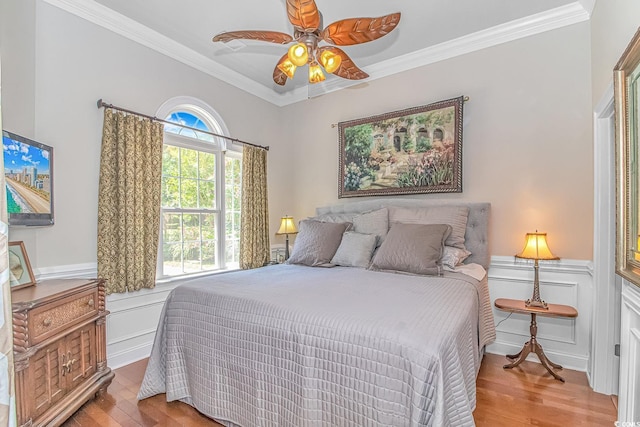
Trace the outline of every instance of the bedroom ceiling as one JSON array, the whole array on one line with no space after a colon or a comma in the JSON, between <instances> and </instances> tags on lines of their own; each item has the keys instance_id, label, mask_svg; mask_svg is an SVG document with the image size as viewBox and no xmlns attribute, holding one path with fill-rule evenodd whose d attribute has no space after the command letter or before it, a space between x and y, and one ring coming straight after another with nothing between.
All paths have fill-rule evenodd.
<instances>
[{"instance_id":1,"label":"bedroom ceiling","mask_svg":"<svg viewBox=\"0 0 640 427\"><path fill-rule=\"evenodd\" d=\"M49 3L113 31L280 106L285 105L438 61L545 31L588 20L595 0L423 0L369 1L315 0L326 24L342 19L356 17L375 17L401 11L402 17L397 28L385 37L365 44L345 47L344 51L371 77L362 81L349 81L328 74L326 82L310 85L307 81L306 72L298 73L282 87L272 82L273 69L288 46L248 40L234 41L228 44L211 42L212 36L224 31L245 30L271 30L293 34L293 29L287 18L285 0L247 0L225 1L185 0L178 2L167 0L144 1L140 0L43 0Z\"/></svg>"}]
</instances>

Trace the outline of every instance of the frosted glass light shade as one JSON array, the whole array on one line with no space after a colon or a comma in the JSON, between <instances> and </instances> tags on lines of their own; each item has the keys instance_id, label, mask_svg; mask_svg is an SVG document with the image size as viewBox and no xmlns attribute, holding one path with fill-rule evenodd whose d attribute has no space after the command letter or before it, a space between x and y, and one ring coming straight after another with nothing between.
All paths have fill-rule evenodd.
<instances>
[{"instance_id":1,"label":"frosted glass light shade","mask_svg":"<svg viewBox=\"0 0 640 427\"><path fill-rule=\"evenodd\" d=\"M297 66L296 65L292 63L290 59L287 59L281 63L277 66L288 78L293 79Z\"/></svg>"},{"instance_id":2,"label":"frosted glass light shade","mask_svg":"<svg viewBox=\"0 0 640 427\"><path fill-rule=\"evenodd\" d=\"M328 50L324 50L320 56L320 62L328 73L333 73L340 67L342 59L341 56L335 54Z\"/></svg>"},{"instance_id":3,"label":"frosted glass light shade","mask_svg":"<svg viewBox=\"0 0 640 427\"><path fill-rule=\"evenodd\" d=\"M305 65L308 61L308 53L306 45L302 43L296 43L289 48L288 53L288 57L291 63L297 66L301 66Z\"/></svg>"},{"instance_id":4,"label":"frosted glass light shade","mask_svg":"<svg viewBox=\"0 0 640 427\"><path fill-rule=\"evenodd\" d=\"M324 81L325 79L324 73L323 73L321 68L318 64L317 62L314 62L310 64L309 69L309 82L313 84L316 83Z\"/></svg>"},{"instance_id":5,"label":"frosted glass light shade","mask_svg":"<svg viewBox=\"0 0 640 427\"><path fill-rule=\"evenodd\" d=\"M282 216L281 221L280 228L276 234L294 234L298 232L293 217L289 216Z\"/></svg>"},{"instance_id":6,"label":"frosted glass light shade","mask_svg":"<svg viewBox=\"0 0 640 427\"><path fill-rule=\"evenodd\" d=\"M546 239L546 233L540 233L537 232L533 233L527 233L525 239L525 246L521 253L514 255L519 258L539 260L555 260L559 259L549 249Z\"/></svg>"}]
</instances>

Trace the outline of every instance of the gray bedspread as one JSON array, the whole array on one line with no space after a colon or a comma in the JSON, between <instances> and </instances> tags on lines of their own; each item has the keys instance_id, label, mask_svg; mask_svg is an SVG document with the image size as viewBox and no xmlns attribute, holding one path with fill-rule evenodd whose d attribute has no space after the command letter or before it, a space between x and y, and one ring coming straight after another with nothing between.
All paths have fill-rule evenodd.
<instances>
[{"instance_id":1,"label":"gray bedspread","mask_svg":"<svg viewBox=\"0 0 640 427\"><path fill-rule=\"evenodd\" d=\"M486 279L480 281L455 273L445 273L444 277L413 276L339 267L326 269L289 265L279 265L191 280L173 290L165 303L146 373L137 398L141 399L164 392L168 401L182 400L209 416L226 424L248 427L269 426L472 426L476 397L476 379L483 346L496 338Z\"/></svg>"}]
</instances>

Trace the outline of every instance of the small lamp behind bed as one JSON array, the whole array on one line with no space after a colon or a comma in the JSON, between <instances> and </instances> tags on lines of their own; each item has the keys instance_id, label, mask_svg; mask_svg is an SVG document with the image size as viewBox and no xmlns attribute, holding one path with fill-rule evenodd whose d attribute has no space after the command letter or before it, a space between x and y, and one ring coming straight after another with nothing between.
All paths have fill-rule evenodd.
<instances>
[{"instance_id":1,"label":"small lamp behind bed","mask_svg":"<svg viewBox=\"0 0 640 427\"><path fill-rule=\"evenodd\" d=\"M276 234L280 235L284 234L286 236L285 257L286 261L289 257L289 234L294 234L298 233L293 217L289 216L282 216L281 221L280 228Z\"/></svg>"},{"instance_id":2,"label":"small lamp behind bed","mask_svg":"<svg viewBox=\"0 0 640 427\"><path fill-rule=\"evenodd\" d=\"M540 298L539 285L539 277L538 273L539 269L538 260L558 260L559 258L552 254L548 246L546 239L546 233L538 233L536 229L536 233L527 233L525 246L521 253L514 255L518 258L534 260L534 289L532 298L525 301L526 306L547 308L547 303Z\"/></svg>"}]
</instances>

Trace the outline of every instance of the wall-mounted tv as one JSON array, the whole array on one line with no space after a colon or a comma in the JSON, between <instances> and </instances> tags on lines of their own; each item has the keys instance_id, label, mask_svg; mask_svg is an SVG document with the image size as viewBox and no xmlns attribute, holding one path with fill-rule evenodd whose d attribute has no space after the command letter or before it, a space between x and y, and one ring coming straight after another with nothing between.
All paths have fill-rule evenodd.
<instances>
[{"instance_id":1,"label":"wall-mounted tv","mask_svg":"<svg viewBox=\"0 0 640 427\"><path fill-rule=\"evenodd\" d=\"M2 135L7 203L9 219L9 225L44 226L53 225L54 221L53 188L53 148L49 146L12 133L4 130Z\"/></svg>"}]
</instances>

